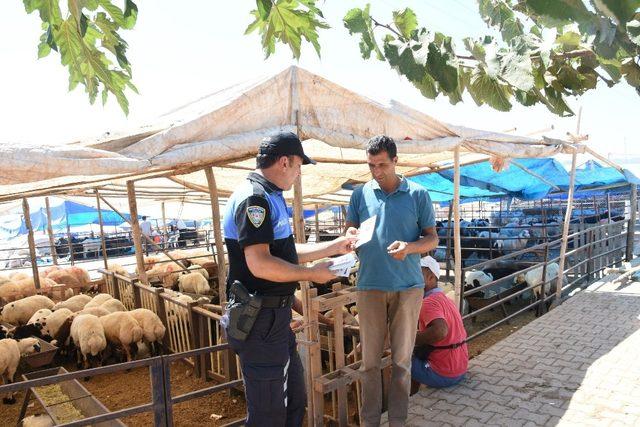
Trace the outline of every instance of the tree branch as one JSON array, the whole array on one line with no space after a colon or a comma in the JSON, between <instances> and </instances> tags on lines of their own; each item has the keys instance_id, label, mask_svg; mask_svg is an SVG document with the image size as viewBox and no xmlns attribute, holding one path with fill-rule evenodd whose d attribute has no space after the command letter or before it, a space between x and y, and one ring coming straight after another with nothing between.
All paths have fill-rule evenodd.
<instances>
[{"instance_id":1,"label":"tree branch","mask_svg":"<svg viewBox=\"0 0 640 427\"><path fill-rule=\"evenodd\" d=\"M372 21L376 27L381 27L385 28L389 30L398 36L399 38L404 39L404 36L397 31L389 25L387 24L382 24L378 22L375 18L371 17L370 17Z\"/></svg>"}]
</instances>

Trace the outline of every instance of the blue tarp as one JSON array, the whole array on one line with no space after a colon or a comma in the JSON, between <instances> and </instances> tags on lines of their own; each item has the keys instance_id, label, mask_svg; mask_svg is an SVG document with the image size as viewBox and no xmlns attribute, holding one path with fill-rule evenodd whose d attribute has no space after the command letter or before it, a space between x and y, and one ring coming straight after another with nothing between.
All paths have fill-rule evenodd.
<instances>
[{"instance_id":1,"label":"blue tarp","mask_svg":"<svg viewBox=\"0 0 640 427\"><path fill-rule=\"evenodd\" d=\"M472 165L463 166L460 171L461 179L461 197L467 201L480 199L485 200L502 196L515 197L526 200L535 200L550 196L552 192L557 192L557 189L512 163L503 172L495 172L488 161ZM598 187L629 183L634 184L640 184L640 180L627 170L622 173L614 168L602 166L596 162L590 161L576 170L576 185L577 197L595 194L594 191L601 194L603 190L598 190ZM557 161L551 158L541 159L514 159L517 164L552 183L563 191L568 191L570 176L566 169ZM411 179L429 190L434 202L443 202L453 199L453 169L442 172L415 176Z\"/></svg>"},{"instance_id":2,"label":"blue tarp","mask_svg":"<svg viewBox=\"0 0 640 427\"><path fill-rule=\"evenodd\" d=\"M90 206L66 200L62 200L59 204L50 206L52 226L54 233L66 232L68 222L69 227L81 226L89 224L99 224L98 210ZM5 217L0 224L0 238L10 238L20 235L27 234L27 229L24 221L21 215L16 214ZM34 210L32 209L30 216L32 227L34 231L46 232L47 228L47 221L46 208L42 206ZM122 217L115 212L110 210L102 210L102 214L103 224L107 226L113 226L121 224L123 221ZM127 220L131 220L129 214L123 213Z\"/></svg>"}]
</instances>

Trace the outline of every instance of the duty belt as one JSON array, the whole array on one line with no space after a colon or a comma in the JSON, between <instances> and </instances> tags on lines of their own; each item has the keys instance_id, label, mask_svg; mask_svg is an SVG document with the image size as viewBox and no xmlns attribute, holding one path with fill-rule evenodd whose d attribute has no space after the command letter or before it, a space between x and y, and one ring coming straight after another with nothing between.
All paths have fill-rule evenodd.
<instances>
[{"instance_id":1,"label":"duty belt","mask_svg":"<svg viewBox=\"0 0 640 427\"><path fill-rule=\"evenodd\" d=\"M262 308L280 308L291 307L295 298L294 295L280 296L267 296L261 295L262 303Z\"/></svg>"}]
</instances>

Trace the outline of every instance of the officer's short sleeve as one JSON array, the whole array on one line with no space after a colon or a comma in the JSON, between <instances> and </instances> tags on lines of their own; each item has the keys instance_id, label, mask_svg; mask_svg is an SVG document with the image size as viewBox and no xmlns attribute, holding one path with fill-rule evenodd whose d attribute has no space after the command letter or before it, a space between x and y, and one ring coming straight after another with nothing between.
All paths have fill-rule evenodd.
<instances>
[{"instance_id":1,"label":"officer's short sleeve","mask_svg":"<svg viewBox=\"0 0 640 427\"><path fill-rule=\"evenodd\" d=\"M235 221L238 232L238 239L239 245L243 248L254 244L271 243L274 238L274 233L271 218L271 212L268 201L265 197L257 195L253 195L238 204L235 213Z\"/></svg>"},{"instance_id":2,"label":"officer's short sleeve","mask_svg":"<svg viewBox=\"0 0 640 427\"><path fill-rule=\"evenodd\" d=\"M361 195L362 195L361 188L357 188L352 192L347 210L346 221L354 224L359 228L360 222L358 212L359 208L358 207Z\"/></svg>"},{"instance_id":3,"label":"officer's short sleeve","mask_svg":"<svg viewBox=\"0 0 640 427\"><path fill-rule=\"evenodd\" d=\"M429 195L426 190L420 193L420 201L419 208L420 212L418 212L419 220L419 225L421 229L429 228L435 226L435 214L432 202Z\"/></svg>"}]
</instances>

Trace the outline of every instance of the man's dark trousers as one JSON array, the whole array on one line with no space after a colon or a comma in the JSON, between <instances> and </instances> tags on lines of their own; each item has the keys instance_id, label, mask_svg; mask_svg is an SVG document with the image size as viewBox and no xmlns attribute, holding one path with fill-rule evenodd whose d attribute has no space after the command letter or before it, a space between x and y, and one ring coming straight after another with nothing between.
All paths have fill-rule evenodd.
<instances>
[{"instance_id":1,"label":"man's dark trousers","mask_svg":"<svg viewBox=\"0 0 640 427\"><path fill-rule=\"evenodd\" d=\"M239 356L243 373L248 413L246 426L301 426L305 412L306 396L303 369L298 352L294 334L290 328L291 307L282 308L262 308L247 339L243 342L229 337L229 343Z\"/></svg>"}]
</instances>

